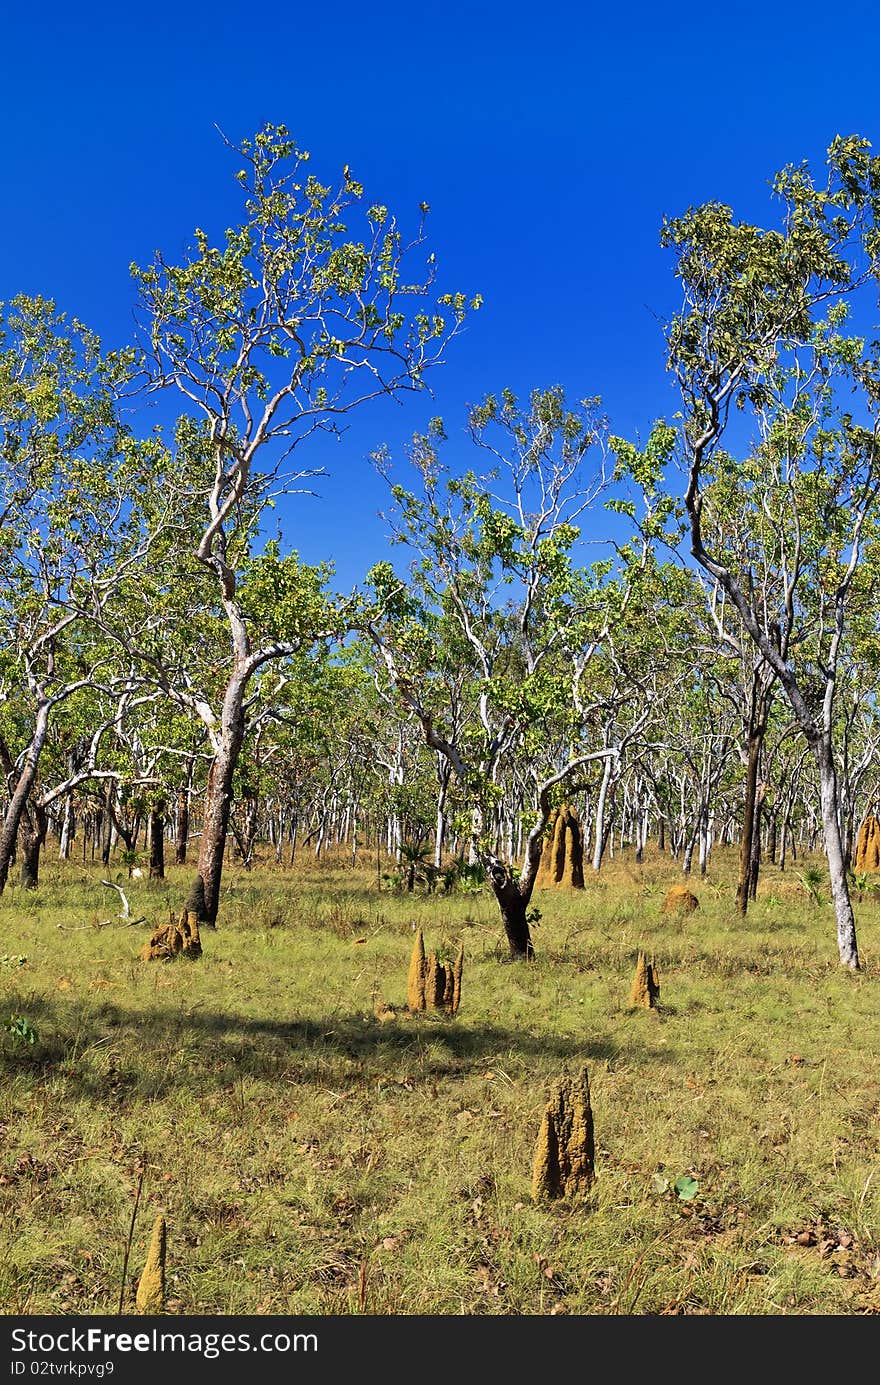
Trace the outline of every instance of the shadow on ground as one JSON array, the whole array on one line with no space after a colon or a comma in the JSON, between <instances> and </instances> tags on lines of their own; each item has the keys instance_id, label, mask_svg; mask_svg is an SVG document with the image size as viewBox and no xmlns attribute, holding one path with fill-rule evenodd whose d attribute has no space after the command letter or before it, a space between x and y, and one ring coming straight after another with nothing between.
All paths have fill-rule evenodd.
<instances>
[{"instance_id":1,"label":"shadow on ground","mask_svg":"<svg viewBox=\"0 0 880 1385\"><path fill-rule=\"evenodd\" d=\"M29 1075L40 1081L60 1079L70 1093L104 1097L126 1091L144 1098L179 1086L200 1091L223 1088L242 1078L355 1085L385 1077L460 1079L472 1075L473 1070L512 1059L541 1066L613 1061L623 1050L607 1036L547 1036L491 1024L473 1025L439 1016L423 1015L382 1023L372 1016L347 1014L296 1020L250 1019L217 1012L134 1011L109 1003L76 1012L55 1005L51 998L31 996L27 1014L40 1039L31 1048L2 1046L0 1074L4 1080ZM648 1045L646 1036L633 1034L627 1041L625 1055L628 1066L671 1061L669 1052Z\"/></svg>"}]
</instances>

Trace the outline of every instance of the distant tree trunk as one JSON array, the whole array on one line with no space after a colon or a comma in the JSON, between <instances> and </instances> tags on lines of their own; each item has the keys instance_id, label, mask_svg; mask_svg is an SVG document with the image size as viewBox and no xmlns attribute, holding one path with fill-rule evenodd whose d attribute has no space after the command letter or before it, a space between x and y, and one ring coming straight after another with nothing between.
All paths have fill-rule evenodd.
<instances>
[{"instance_id":1,"label":"distant tree trunk","mask_svg":"<svg viewBox=\"0 0 880 1385\"><path fill-rule=\"evenodd\" d=\"M698 825L695 825L685 847L682 865L682 873L689 875L692 870L692 860L697 841L699 830Z\"/></svg>"},{"instance_id":2,"label":"distant tree trunk","mask_svg":"<svg viewBox=\"0 0 880 1385\"><path fill-rule=\"evenodd\" d=\"M446 828L446 803L452 772L451 767L445 759L438 755L437 771L439 784L437 799L435 832L434 865L437 870L441 870Z\"/></svg>"},{"instance_id":3,"label":"distant tree trunk","mask_svg":"<svg viewBox=\"0 0 880 1385\"><path fill-rule=\"evenodd\" d=\"M134 849L134 833L130 827L124 823L118 815L114 812L113 819L113 823L118 839L122 841L125 852L131 854Z\"/></svg>"},{"instance_id":4,"label":"distant tree trunk","mask_svg":"<svg viewBox=\"0 0 880 1385\"><path fill-rule=\"evenodd\" d=\"M766 789L766 785L760 785L756 799L752 833L752 844L749 868L749 878L748 895L751 900L756 900L761 858L761 844L763 805Z\"/></svg>"},{"instance_id":5,"label":"distant tree trunk","mask_svg":"<svg viewBox=\"0 0 880 1385\"><path fill-rule=\"evenodd\" d=\"M178 791L175 808L175 864L182 865L186 864L190 827L190 803L196 764L196 755L189 755L187 759L186 780L184 786Z\"/></svg>"},{"instance_id":6,"label":"distant tree trunk","mask_svg":"<svg viewBox=\"0 0 880 1385\"><path fill-rule=\"evenodd\" d=\"M752 871L752 855L758 793L758 777L763 738L763 731L755 730L749 737L739 871L735 905L737 912L744 917L747 913Z\"/></svg>"},{"instance_id":7,"label":"distant tree trunk","mask_svg":"<svg viewBox=\"0 0 880 1385\"><path fill-rule=\"evenodd\" d=\"M113 781L108 781L103 802L101 820L101 861L104 866L109 865L111 853L114 827L112 804L113 795L115 791Z\"/></svg>"},{"instance_id":8,"label":"distant tree trunk","mask_svg":"<svg viewBox=\"0 0 880 1385\"><path fill-rule=\"evenodd\" d=\"M647 843L649 820L648 808L637 810L636 819L635 859L637 863L642 864L644 857L644 850Z\"/></svg>"},{"instance_id":9,"label":"distant tree trunk","mask_svg":"<svg viewBox=\"0 0 880 1385\"><path fill-rule=\"evenodd\" d=\"M48 827L48 813L39 803L29 803L22 815L19 830L19 845L21 853L21 884L23 888L33 890L38 888L41 849L45 841Z\"/></svg>"},{"instance_id":10,"label":"distant tree trunk","mask_svg":"<svg viewBox=\"0 0 880 1385\"><path fill-rule=\"evenodd\" d=\"M39 759L48 733L49 703L44 701L38 709L33 736L19 771L5 743L0 737L0 759L9 784L15 781L15 787L11 790L7 808L0 831L0 895L5 887L11 862L15 852L21 818L36 777Z\"/></svg>"},{"instance_id":11,"label":"distant tree trunk","mask_svg":"<svg viewBox=\"0 0 880 1385\"><path fill-rule=\"evenodd\" d=\"M187 787L179 792L176 803L175 824L175 864L182 865L186 863L189 831L189 788Z\"/></svg>"},{"instance_id":12,"label":"distant tree trunk","mask_svg":"<svg viewBox=\"0 0 880 1385\"><path fill-rule=\"evenodd\" d=\"M777 864L781 872L786 869L787 843L789 832L789 821L786 814L783 819L780 831L779 840L779 847Z\"/></svg>"},{"instance_id":13,"label":"distant tree trunk","mask_svg":"<svg viewBox=\"0 0 880 1385\"><path fill-rule=\"evenodd\" d=\"M596 874L600 871L602 858L607 842L607 830L605 824L605 814L607 798L612 771L612 763L610 756L605 762L595 813L594 827L595 835L592 868Z\"/></svg>"},{"instance_id":14,"label":"distant tree trunk","mask_svg":"<svg viewBox=\"0 0 880 1385\"><path fill-rule=\"evenodd\" d=\"M70 859L70 852L75 830L75 820L72 794L67 794L65 798L59 842L59 859L66 860Z\"/></svg>"},{"instance_id":15,"label":"distant tree trunk","mask_svg":"<svg viewBox=\"0 0 880 1385\"><path fill-rule=\"evenodd\" d=\"M290 842L289 865L294 865L297 844L298 828L298 815L294 814L292 820L290 836Z\"/></svg>"},{"instance_id":16,"label":"distant tree trunk","mask_svg":"<svg viewBox=\"0 0 880 1385\"><path fill-rule=\"evenodd\" d=\"M152 802L149 812L149 879L165 879L164 854L164 839L166 802L163 797Z\"/></svg>"},{"instance_id":17,"label":"distant tree trunk","mask_svg":"<svg viewBox=\"0 0 880 1385\"><path fill-rule=\"evenodd\" d=\"M775 861L777 853L778 814L775 810L771 815L769 821L768 830L767 849L766 853L768 859L771 863Z\"/></svg>"},{"instance_id":18,"label":"distant tree trunk","mask_svg":"<svg viewBox=\"0 0 880 1385\"><path fill-rule=\"evenodd\" d=\"M352 816L351 837L351 863L353 867L357 865L358 840L359 816L359 800L356 800L353 806Z\"/></svg>"},{"instance_id":19,"label":"distant tree trunk","mask_svg":"<svg viewBox=\"0 0 880 1385\"><path fill-rule=\"evenodd\" d=\"M699 867L701 877L706 877L711 846L710 820L708 806L704 803L700 816L699 841Z\"/></svg>"},{"instance_id":20,"label":"distant tree trunk","mask_svg":"<svg viewBox=\"0 0 880 1385\"><path fill-rule=\"evenodd\" d=\"M246 870L250 871L252 864L257 832L259 801L257 794L252 791L244 793L244 824L240 846L243 862Z\"/></svg>"},{"instance_id":21,"label":"distant tree trunk","mask_svg":"<svg viewBox=\"0 0 880 1385\"><path fill-rule=\"evenodd\" d=\"M761 658L753 669L745 729L747 749L743 820L739 874L735 904L737 912L744 917L747 912L749 899L756 899L760 857L760 810L765 790L759 787L759 772L766 732L775 689L775 675L771 666Z\"/></svg>"}]
</instances>

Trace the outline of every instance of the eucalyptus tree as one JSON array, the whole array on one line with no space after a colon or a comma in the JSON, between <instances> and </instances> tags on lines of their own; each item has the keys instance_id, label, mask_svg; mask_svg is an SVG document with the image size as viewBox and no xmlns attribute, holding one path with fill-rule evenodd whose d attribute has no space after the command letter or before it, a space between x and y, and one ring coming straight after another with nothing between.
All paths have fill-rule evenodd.
<instances>
[{"instance_id":1,"label":"eucalyptus tree","mask_svg":"<svg viewBox=\"0 0 880 1385\"><path fill-rule=\"evenodd\" d=\"M757 886L757 858L763 793L761 778L765 738L778 684L776 672L747 632L737 610L716 577L709 580L701 573L705 616L703 636L708 645L713 645L719 687L736 711L740 724L740 753L744 774L741 814L740 859L735 908L744 917ZM772 613L784 597L785 569L765 559L766 530L754 523L754 496L744 484L738 466L719 452L712 479L704 484L701 523L704 534L711 534L712 547L729 555L730 565L740 574L747 599L753 609ZM772 641L777 641L779 627L768 617L768 631Z\"/></svg>"},{"instance_id":2,"label":"eucalyptus tree","mask_svg":"<svg viewBox=\"0 0 880 1385\"><path fill-rule=\"evenodd\" d=\"M851 602L845 644L842 648L836 694L834 735L837 758L840 812L845 860L852 864L858 826L866 813L876 810L880 797L880 771L877 766L880 747L880 706L876 692L880 670L877 609L872 596L880 587L880 542L875 525L873 537L863 545L857 589Z\"/></svg>"},{"instance_id":3,"label":"eucalyptus tree","mask_svg":"<svg viewBox=\"0 0 880 1385\"><path fill-rule=\"evenodd\" d=\"M468 836L498 901L511 957L530 957L533 948L527 913L551 809L563 790L572 792L586 766L618 757L618 747L603 740L601 728L608 711L638 691L631 679L624 690L615 675L612 631L630 596L626 576L611 575L612 558L579 567L573 559L581 522L603 489L603 467L586 479L583 468L590 451L602 451L604 428L596 399L568 409L561 389L535 390L524 408L509 391L488 398L468 415L471 438L492 455L493 473L481 479L472 471L456 476L441 464L439 451L445 435L439 420L415 439L411 455L420 483L416 492L391 481L387 458L381 459L391 484L393 537L413 555L408 573L400 575L389 561L376 565L369 576L375 598L363 624L404 708L416 716L426 744L450 763L469 815ZM519 870L500 855L493 830L495 808L503 795L505 773L513 763L530 790L527 831ZM467 714L450 705L448 667L464 656L471 673L465 689Z\"/></svg>"},{"instance_id":4,"label":"eucalyptus tree","mask_svg":"<svg viewBox=\"0 0 880 1385\"><path fill-rule=\"evenodd\" d=\"M880 275L880 164L865 139L838 136L828 150L827 179L816 181L806 164L784 168L773 183L782 207L781 225L767 230L736 221L730 208L712 202L665 222L661 241L675 253L684 304L668 325L669 366L676 376L683 401L682 450L687 479L684 495L692 556L719 586L787 698L816 763L841 965L857 970L859 959L840 825L834 743L835 695L841 649L853 601L877 605L874 578L860 565L864 544L873 534L880 475L877 424L879 366L875 348L844 331L849 307ZM719 479L737 488L762 568L773 574L773 583L754 586L749 568L711 520L711 488Z\"/></svg>"},{"instance_id":5,"label":"eucalyptus tree","mask_svg":"<svg viewBox=\"0 0 880 1385\"><path fill-rule=\"evenodd\" d=\"M415 235L408 241L390 211L379 203L363 207L363 189L346 166L335 190L307 172L308 156L281 125L267 125L232 150L241 165L235 174L244 196L244 217L217 246L203 229L196 230L192 250L181 264L170 264L160 253L146 269L133 266L153 386L171 386L182 399L189 426L190 484L204 500L204 516L193 545L196 557L213 579L231 644L224 689L213 705L200 706L214 755L206 792L196 880L190 902L204 923L215 924L234 773L245 731L244 707L251 678L265 663L294 654L336 633L338 623L319 595L276 556L263 568L263 584L278 583L272 622L262 627L239 597L239 574L255 524L274 496L297 489L313 471L292 470L293 453L319 430L338 432L349 413L377 400L424 389L426 373L441 361L448 342L462 324L469 306L462 294L434 294L434 255L409 268L424 246L424 203ZM358 218L359 231L349 230L350 218ZM305 600L292 602L295 587Z\"/></svg>"},{"instance_id":6,"label":"eucalyptus tree","mask_svg":"<svg viewBox=\"0 0 880 1385\"><path fill-rule=\"evenodd\" d=\"M289 805L292 817L290 837L292 861L300 823L308 825L307 838L314 832L315 854L321 854L333 808L339 807L353 862L357 859L360 826L369 808L372 786L376 778L375 747L380 728L371 686L359 659L349 657L350 649L345 656L328 659L319 677L298 681L293 688L297 697L285 707L283 727L289 733L288 749L282 741L279 766L284 787L283 800Z\"/></svg>"},{"instance_id":7,"label":"eucalyptus tree","mask_svg":"<svg viewBox=\"0 0 880 1385\"><path fill-rule=\"evenodd\" d=\"M122 795L136 795L156 781L148 771L140 777L129 761L118 753L118 741L127 719L139 717L147 704L155 700L155 693L146 688L135 693L118 680L115 685L108 687L96 683L74 689L54 705L41 748L37 769L20 815L17 846L21 859L21 881L24 888L35 889L39 882L40 855L53 817L59 833L59 853L68 857L76 802L87 804L101 785L103 811L107 803L113 804ZM0 712L0 768L12 788L20 781L21 768L11 748L32 734L33 707L27 698L9 699Z\"/></svg>"},{"instance_id":8,"label":"eucalyptus tree","mask_svg":"<svg viewBox=\"0 0 880 1385\"><path fill-rule=\"evenodd\" d=\"M131 385L132 353L104 353L97 337L76 321L69 321L48 301L20 296L3 316L0 346L0 572L0 703L8 709L3 760L9 798L0 833L0 892L5 884L21 821L33 837L34 823L28 805L53 717L63 705L85 690L98 690L112 706L88 732L83 759L51 793L56 797L94 774L97 742L115 718L114 700L137 687L130 668L121 666L97 634L123 588L140 571L163 524L161 493L164 453L154 440L136 441L123 421L119 398ZM144 504L151 503L151 525L145 523ZM36 816L49 802L44 791Z\"/></svg>"},{"instance_id":9,"label":"eucalyptus tree","mask_svg":"<svg viewBox=\"0 0 880 1385\"><path fill-rule=\"evenodd\" d=\"M339 729L350 717L349 700L358 696L359 683L351 678L351 665L342 647L331 645L304 647L299 656L266 663L256 677L246 704L247 730L238 765L235 792L236 807L230 821L243 862L249 869L261 826L270 826L275 843L277 860L281 861L284 820L290 814L298 818L311 802L320 801L322 821L327 822L326 799L330 796L333 779L346 783L349 757L340 749L346 741Z\"/></svg>"}]
</instances>

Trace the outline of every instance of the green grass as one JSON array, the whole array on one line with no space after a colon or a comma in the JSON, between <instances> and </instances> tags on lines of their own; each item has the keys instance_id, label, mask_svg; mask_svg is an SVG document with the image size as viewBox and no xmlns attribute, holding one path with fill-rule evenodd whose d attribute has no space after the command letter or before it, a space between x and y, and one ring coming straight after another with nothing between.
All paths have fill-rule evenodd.
<instances>
[{"instance_id":1,"label":"green grass","mask_svg":"<svg viewBox=\"0 0 880 1385\"><path fill-rule=\"evenodd\" d=\"M0 1026L23 1019L34 1035L0 1029L0 1311L7 1314L103 1314L134 1311L134 1293L156 1214L167 1216L169 1314L847 1314L880 1311L880 1028L877 1024L880 909L871 890L856 904L862 972L840 969L827 890L816 900L794 873L765 871L759 898L744 921L733 914L732 860L714 860L708 878L691 880L702 907L683 921L660 913L665 888L681 878L674 863L653 858L640 868L619 858L581 892L540 892L535 962L505 965L499 915L490 897L397 895L378 889L375 869L328 864L227 872L220 924L198 962L146 963L137 959L150 925L127 926L100 869L46 863L46 884L34 895L8 888L0 903ZM588 1068L596 1133L596 1181L586 1205L532 1203L531 1155L544 1106L558 1077ZM465 944L462 1002L457 1017L375 1018L376 999L403 1006L414 925L423 927L427 948ZM133 915L162 923L183 898L189 874L174 869L165 883L128 882ZM628 1010L627 997L640 947L657 959L662 992L657 1010ZM144 1178L125 1284L121 1277L141 1170ZM673 1185L684 1174L697 1180L697 1195L682 1201Z\"/></svg>"}]
</instances>

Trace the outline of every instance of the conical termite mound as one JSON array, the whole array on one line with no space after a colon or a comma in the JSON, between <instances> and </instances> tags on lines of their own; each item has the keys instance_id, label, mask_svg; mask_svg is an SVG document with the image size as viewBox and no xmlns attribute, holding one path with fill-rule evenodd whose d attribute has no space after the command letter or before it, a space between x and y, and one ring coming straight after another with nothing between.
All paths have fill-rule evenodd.
<instances>
[{"instance_id":1,"label":"conical termite mound","mask_svg":"<svg viewBox=\"0 0 880 1385\"><path fill-rule=\"evenodd\" d=\"M136 1296L136 1311L140 1314L159 1314L164 1311L165 1299L165 1271L167 1238L165 1217L161 1215L156 1219L147 1253L146 1261L138 1285Z\"/></svg>"},{"instance_id":2,"label":"conical termite mound","mask_svg":"<svg viewBox=\"0 0 880 1385\"><path fill-rule=\"evenodd\" d=\"M440 1010L452 1016L457 1013L460 1001L464 946L460 945L454 961L444 963L433 951L426 955L422 930L418 928L409 964L407 991L407 1009L411 1014L427 1010Z\"/></svg>"},{"instance_id":3,"label":"conical termite mound","mask_svg":"<svg viewBox=\"0 0 880 1385\"><path fill-rule=\"evenodd\" d=\"M860 826L857 839L854 863L854 870L858 873L880 870L880 822L873 813L869 813Z\"/></svg>"},{"instance_id":4,"label":"conical termite mound","mask_svg":"<svg viewBox=\"0 0 880 1385\"><path fill-rule=\"evenodd\" d=\"M426 957L422 930L418 928L410 960L407 987L407 1007L411 1012L424 1011L426 1007L426 995L425 991L426 973Z\"/></svg>"},{"instance_id":5,"label":"conical termite mound","mask_svg":"<svg viewBox=\"0 0 880 1385\"><path fill-rule=\"evenodd\" d=\"M639 951L636 968L630 992L628 1005L631 1007L653 1008L657 1005L660 993L659 973L653 958L649 963L644 953Z\"/></svg>"},{"instance_id":6,"label":"conical termite mound","mask_svg":"<svg viewBox=\"0 0 880 1385\"><path fill-rule=\"evenodd\" d=\"M545 1108L534 1151L532 1181L532 1195L534 1200L565 1198L571 1200L582 1198L588 1193L593 1183L595 1154L593 1117L587 1068L578 1077L564 1076L557 1086Z\"/></svg>"},{"instance_id":7,"label":"conical termite mound","mask_svg":"<svg viewBox=\"0 0 880 1385\"><path fill-rule=\"evenodd\" d=\"M181 955L194 960L202 955L202 951L197 914L184 909L178 922L172 915L168 924L159 926L141 951L140 956L143 960L158 960L171 961Z\"/></svg>"},{"instance_id":8,"label":"conical termite mound","mask_svg":"<svg viewBox=\"0 0 880 1385\"><path fill-rule=\"evenodd\" d=\"M535 880L535 888L584 888L583 861L583 832L577 813L569 804L555 809L548 823L542 854Z\"/></svg>"}]
</instances>

